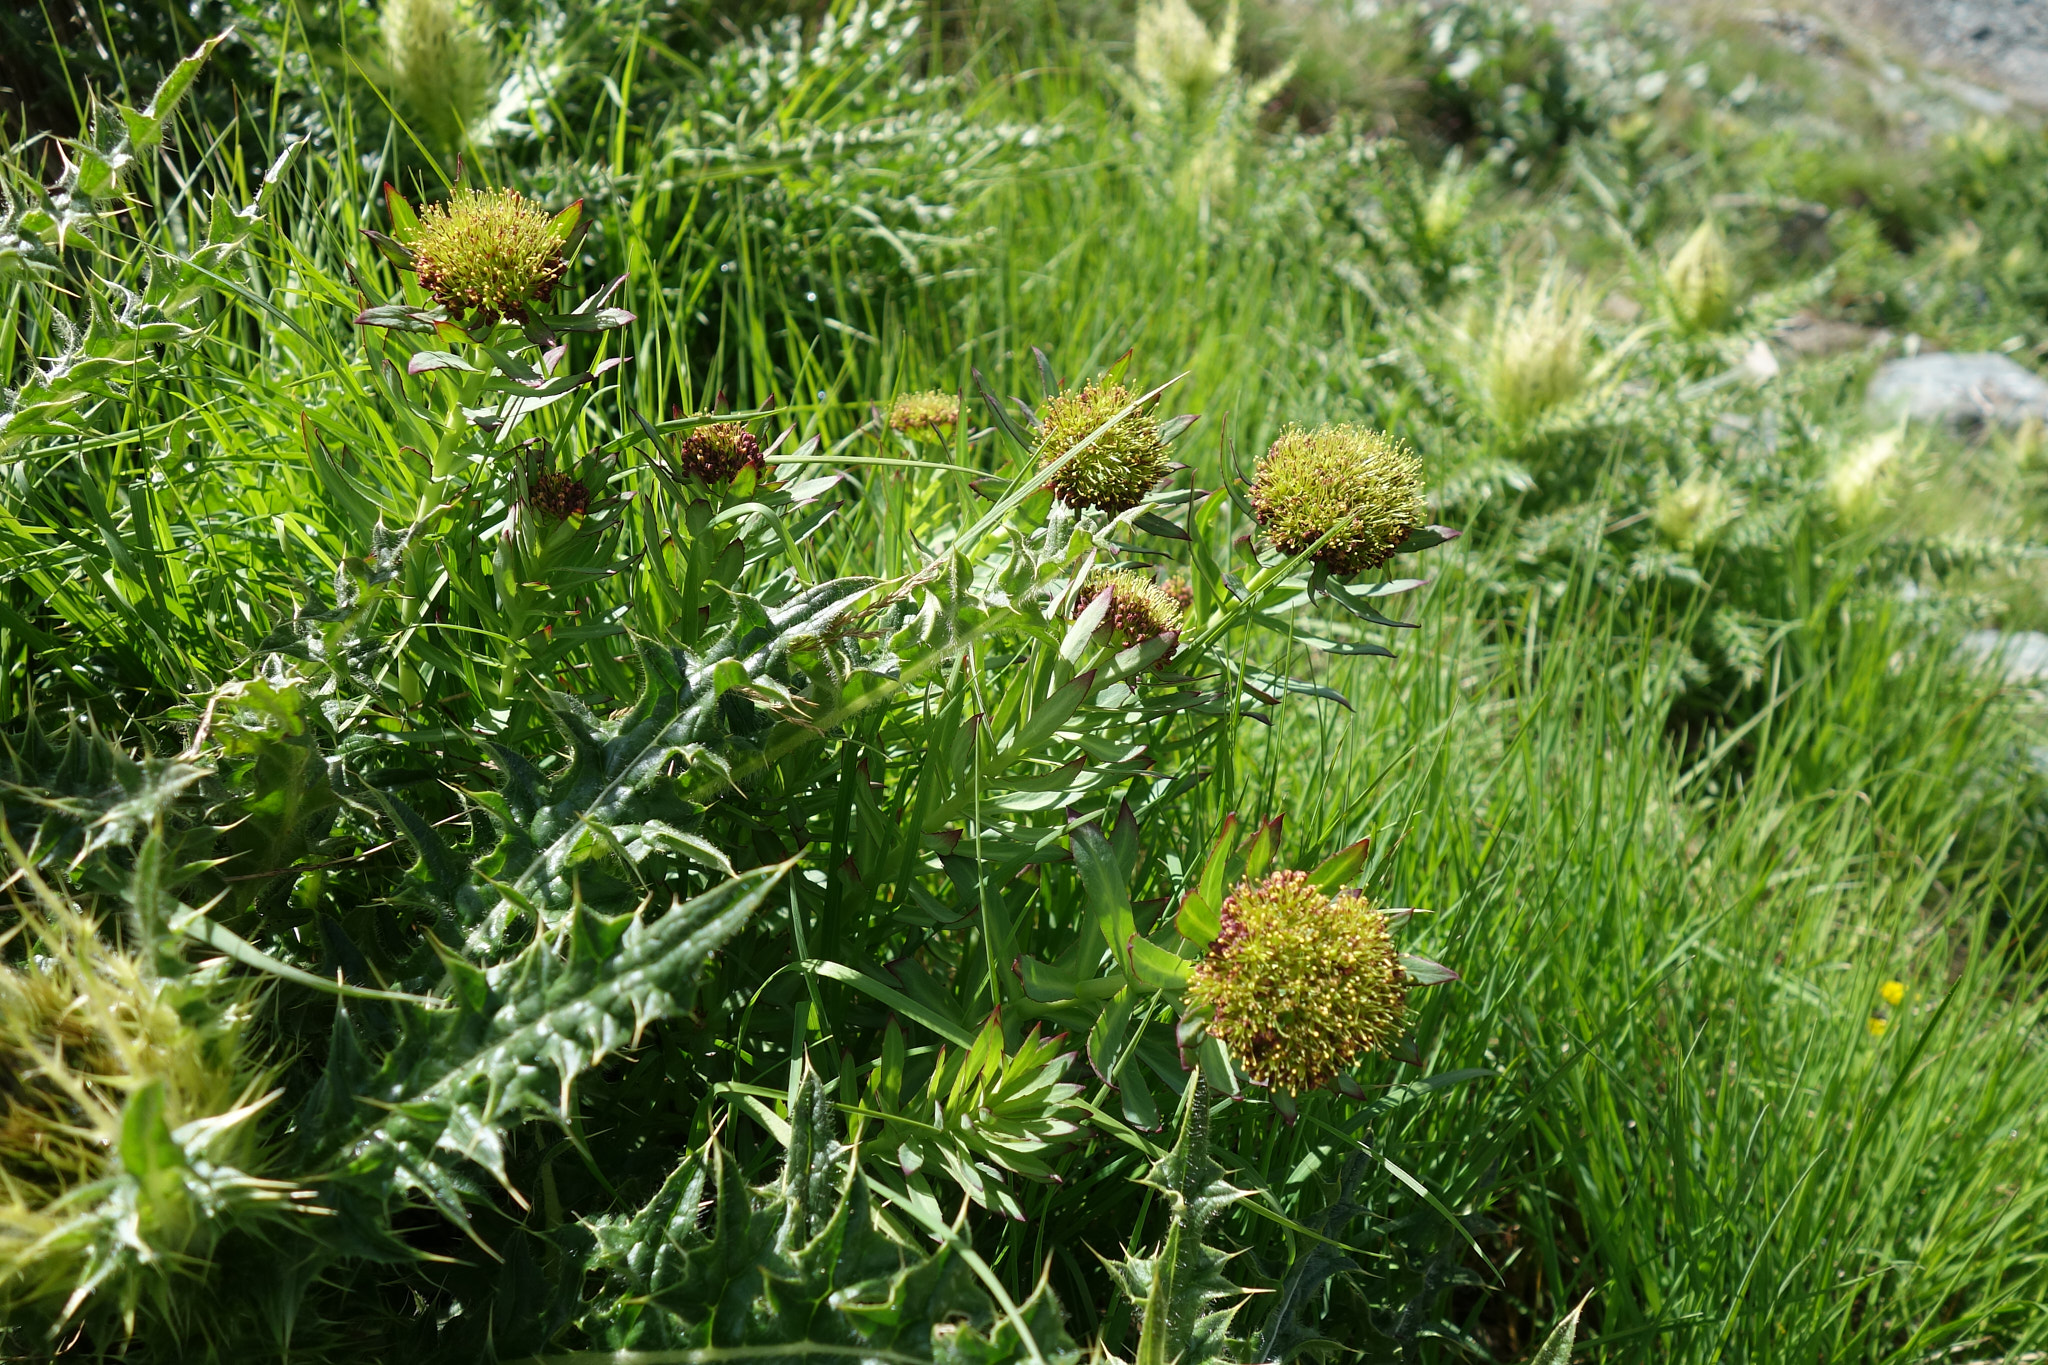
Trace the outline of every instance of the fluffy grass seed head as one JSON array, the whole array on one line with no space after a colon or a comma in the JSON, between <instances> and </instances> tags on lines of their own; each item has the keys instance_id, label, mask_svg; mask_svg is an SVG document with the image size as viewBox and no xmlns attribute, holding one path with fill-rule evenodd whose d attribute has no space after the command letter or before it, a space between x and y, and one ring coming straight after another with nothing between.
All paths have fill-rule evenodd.
<instances>
[{"instance_id":1,"label":"fluffy grass seed head","mask_svg":"<svg viewBox=\"0 0 2048 1365\"><path fill-rule=\"evenodd\" d=\"M1548 275L1531 296L1519 302L1503 302L1497 310L1481 362L1480 381L1486 407L1495 424L1513 433L1524 431L1541 418L1574 399L1584 390L1588 375L1588 316L1575 293L1558 275Z\"/></svg>"},{"instance_id":2,"label":"fluffy grass seed head","mask_svg":"<svg viewBox=\"0 0 2048 1365\"><path fill-rule=\"evenodd\" d=\"M1249 495L1256 521L1275 550L1291 556L1305 551L1328 531L1339 529L1312 557L1332 574L1346 576L1375 568L1427 517L1420 458L1405 444L1379 431L1340 423L1307 431L1292 425L1282 432L1259 462Z\"/></svg>"},{"instance_id":3,"label":"fluffy grass seed head","mask_svg":"<svg viewBox=\"0 0 2048 1365\"><path fill-rule=\"evenodd\" d=\"M1150 0L1139 9L1135 25L1133 63L1136 74L1156 88L1175 93L1186 107L1193 107L1233 71L1239 21L1238 0L1231 0L1220 30L1213 34L1185 0Z\"/></svg>"},{"instance_id":4,"label":"fluffy grass seed head","mask_svg":"<svg viewBox=\"0 0 2048 1365\"><path fill-rule=\"evenodd\" d=\"M935 390L902 394L893 401L888 411L887 422L892 430L916 436L933 435L956 428L960 420L961 406L957 395Z\"/></svg>"},{"instance_id":5,"label":"fluffy grass seed head","mask_svg":"<svg viewBox=\"0 0 2048 1365\"><path fill-rule=\"evenodd\" d=\"M1106 590L1113 595L1100 629L1126 647L1142 643L1171 631L1179 631L1182 624L1182 608L1170 592L1142 573L1127 569L1105 569L1092 572L1077 599L1074 612L1078 616ZM1162 657L1159 666L1167 661Z\"/></svg>"},{"instance_id":6,"label":"fluffy grass seed head","mask_svg":"<svg viewBox=\"0 0 2048 1365\"><path fill-rule=\"evenodd\" d=\"M417 230L409 242L420 284L454 317L492 321L504 317L525 320L529 305L547 301L566 272L566 228L542 208L514 190L475 190L458 187L445 204L429 204L420 210Z\"/></svg>"},{"instance_id":7,"label":"fluffy grass seed head","mask_svg":"<svg viewBox=\"0 0 2048 1365\"><path fill-rule=\"evenodd\" d=\"M1061 501L1074 508L1096 508L1115 516L1138 505L1169 472L1170 460L1156 420L1142 408L1127 415L1103 433L1071 463L1048 478L1045 487ZM1138 396L1121 384L1101 381L1055 395L1044 405L1034 464L1041 470L1052 465Z\"/></svg>"},{"instance_id":8,"label":"fluffy grass seed head","mask_svg":"<svg viewBox=\"0 0 2048 1365\"><path fill-rule=\"evenodd\" d=\"M492 79L490 43L470 0L385 0L381 20L386 62L397 99L426 140L447 147L457 145L485 111Z\"/></svg>"},{"instance_id":9,"label":"fluffy grass seed head","mask_svg":"<svg viewBox=\"0 0 2048 1365\"><path fill-rule=\"evenodd\" d=\"M709 484L720 484L730 481L744 468L752 466L759 470L765 465L758 439L740 422L717 422L697 428L679 443L676 449L675 463L683 474L698 478Z\"/></svg>"},{"instance_id":10,"label":"fluffy grass seed head","mask_svg":"<svg viewBox=\"0 0 2048 1365\"><path fill-rule=\"evenodd\" d=\"M1730 252L1715 220L1704 219L1667 264L1664 274L1665 289L1672 315L1683 331L1694 333L1716 330L1726 323L1734 311L1736 283Z\"/></svg>"},{"instance_id":11,"label":"fluffy grass seed head","mask_svg":"<svg viewBox=\"0 0 2048 1365\"><path fill-rule=\"evenodd\" d=\"M1405 1014L1408 980L1400 964L1385 917L1358 892L1329 897L1311 885L1303 871L1279 871L1258 882L1240 882L1220 908L1221 932L1191 972L1189 998L1210 1012L1209 1031L1223 1041L1251 1077L1262 1085L1299 1094L1325 1084L1367 1051L1386 1051L1399 1038Z\"/></svg>"}]
</instances>

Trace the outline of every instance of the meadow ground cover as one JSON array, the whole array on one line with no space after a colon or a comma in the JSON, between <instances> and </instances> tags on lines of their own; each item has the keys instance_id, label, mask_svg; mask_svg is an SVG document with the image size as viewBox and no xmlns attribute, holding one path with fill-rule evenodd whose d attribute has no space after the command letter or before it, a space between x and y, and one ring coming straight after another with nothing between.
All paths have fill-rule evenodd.
<instances>
[{"instance_id":1,"label":"meadow ground cover","mask_svg":"<svg viewBox=\"0 0 2048 1365\"><path fill-rule=\"evenodd\" d=\"M0 1354L13 1358L735 1361L2018 1360L2045 1348L2040 920L2047 818L2035 696L1957 649L1964 630L2039 625L2040 426L1907 427L1861 402L1874 365L1904 351L2048 348L2048 145L1847 41L1785 43L1783 22L1599 12L1562 24L1500 5L781 6L227 3L0 21L9 58L0 443Z\"/></svg>"}]
</instances>

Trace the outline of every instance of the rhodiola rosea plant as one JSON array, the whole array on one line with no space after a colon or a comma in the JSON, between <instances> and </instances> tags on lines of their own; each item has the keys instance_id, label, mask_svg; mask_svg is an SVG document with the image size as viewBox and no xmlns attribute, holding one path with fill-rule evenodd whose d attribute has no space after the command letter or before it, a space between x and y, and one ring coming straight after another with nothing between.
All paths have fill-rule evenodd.
<instances>
[{"instance_id":1,"label":"rhodiola rosea plant","mask_svg":"<svg viewBox=\"0 0 2048 1365\"><path fill-rule=\"evenodd\" d=\"M1316 1338L1317 1287L1350 1263L1305 1251L1276 1275L1232 1260L1234 1217L1289 1219L1221 1163L1208 1134L1234 1111L1293 1117L1302 1093L1326 1088L1360 1106L1414 1048L1403 1023L1409 993L1452 974L1392 940L1405 917L1356 891L1364 844L1291 871L1277 812L1242 829L1227 809L1239 727L1295 696L1342 699L1287 667L1304 650L1370 656L1408 579L1386 567L1451 535L1428 524L1419 463L1395 441L1351 426L1284 431L1245 478L1226 449L1214 490L1173 459L1195 424L1123 362L1067 383L1040 357L1041 399L929 392L861 419L829 405L646 414L628 390L634 281L579 278L584 209L461 184L418 208L393 189L352 288L281 240L305 291L334 305L290 430L332 571L269 620L246 661L116 743L94 715L35 714L0 749L11 926L0 961L0 1315L10 1350L209 1358L511 1358L583 1351L963 1361L1075 1359L1085 1346L1154 1361L1288 1356ZM1242 1292L1263 1274L1282 1293L1251 1308Z\"/></svg>"}]
</instances>

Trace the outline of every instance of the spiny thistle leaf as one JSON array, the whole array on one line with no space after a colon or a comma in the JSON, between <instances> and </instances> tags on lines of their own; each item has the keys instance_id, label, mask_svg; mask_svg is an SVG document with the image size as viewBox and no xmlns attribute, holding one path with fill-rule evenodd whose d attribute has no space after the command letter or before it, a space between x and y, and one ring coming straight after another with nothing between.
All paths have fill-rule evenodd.
<instances>
[{"instance_id":1,"label":"spiny thistle leaf","mask_svg":"<svg viewBox=\"0 0 2048 1365\"><path fill-rule=\"evenodd\" d=\"M1249 1193L1230 1184L1209 1153L1210 1096L1199 1072L1189 1079L1180 1132L1174 1147L1152 1166L1145 1181L1166 1196L1170 1222L1164 1239L1154 1256L1104 1262L1142 1314L1136 1365L1191 1365L1223 1358L1228 1327L1236 1306L1210 1312L1213 1301L1240 1291L1222 1271L1231 1254L1207 1245L1206 1238L1218 1214Z\"/></svg>"},{"instance_id":2,"label":"spiny thistle leaf","mask_svg":"<svg viewBox=\"0 0 2048 1365\"><path fill-rule=\"evenodd\" d=\"M516 957L460 984L455 1011L406 1011L398 1044L370 1076L352 1029L337 1024L328 1068L304 1107L333 1136L321 1154L359 1189L376 1182L390 1192L418 1191L458 1223L464 1220L465 1170L471 1162L506 1182L504 1143L508 1130L529 1118L569 1119L569 1087L603 1056L631 1042L648 1022L689 1009L697 975L707 958L735 934L790 869L784 863L742 874L653 920L608 922L581 917L568 928L569 952L552 936L537 939ZM352 1097L358 1107L351 1124L345 1115Z\"/></svg>"},{"instance_id":3,"label":"spiny thistle leaf","mask_svg":"<svg viewBox=\"0 0 2048 1365\"><path fill-rule=\"evenodd\" d=\"M955 1250L924 1253L884 1236L871 1211L866 1183L836 1133L835 1107L825 1087L807 1069L791 1100L789 1150L780 1180L750 1189L733 1161L716 1142L686 1157L650 1202L632 1218L595 1221L597 1292L581 1325L596 1346L623 1352L784 1347L791 1357L826 1354L901 1361L1009 1363L1033 1358L1013 1322L999 1315ZM1043 1284L1018 1310L1042 1358L1056 1365L1079 1359ZM707 1199L712 1207L708 1227L701 1217Z\"/></svg>"}]
</instances>

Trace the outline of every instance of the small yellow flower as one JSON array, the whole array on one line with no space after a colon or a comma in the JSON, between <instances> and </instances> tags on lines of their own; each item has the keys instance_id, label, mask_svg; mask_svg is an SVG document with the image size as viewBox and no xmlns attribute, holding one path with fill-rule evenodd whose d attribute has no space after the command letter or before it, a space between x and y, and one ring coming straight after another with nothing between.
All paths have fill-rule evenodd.
<instances>
[{"instance_id":1,"label":"small yellow flower","mask_svg":"<svg viewBox=\"0 0 2048 1365\"><path fill-rule=\"evenodd\" d=\"M1873 1015L1868 1019L1867 1025L1871 1037L1882 1037L1889 1027L1889 1019Z\"/></svg>"},{"instance_id":2,"label":"small yellow flower","mask_svg":"<svg viewBox=\"0 0 2048 1365\"><path fill-rule=\"evenodd\" d=\"M1906 993L1906 988L1903 982L1895 980L1888 980L1880 986L1879 993L1887 1005L1896 1007L1903 1003Z\"/></svg>"}]
</instances>

